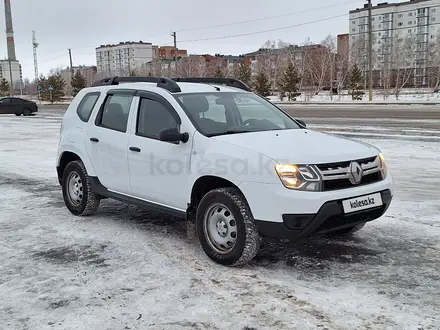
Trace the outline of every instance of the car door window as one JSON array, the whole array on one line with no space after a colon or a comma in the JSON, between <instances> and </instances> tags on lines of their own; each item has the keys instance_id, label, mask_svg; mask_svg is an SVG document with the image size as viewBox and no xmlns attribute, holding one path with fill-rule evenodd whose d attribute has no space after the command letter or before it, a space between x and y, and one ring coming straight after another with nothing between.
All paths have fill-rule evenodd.
<instances>
[{"instance_id":1,"label":"car door window","mask_svg":"<svg viewBox=\"0 0 440 330\"><path fill-rule=\"evenodd\" d=\"M3 98L5 99L1 99L0 102L2 104L7 104L5 105L11 104L11 99L9 98Z\"/></svg>"},{"instance_id":2,"label":"car door window","mask_svg":"<svg viewBox=\"0 0 440 330\"><path fill-rule=\"evenodd\" d=\"M147 98L141 98L139 108L137 123L136 135L138 135L155 139L159 139L159 134L162 129L171 128L178 128L179 130L179 125L174 117L163 104L157 101Z\"/></svg>"},{"instance_id":3,"label":"car door window","mask_svg":"<svg viewBox=\"0 0 440 330\"><path fill-rule=\"evenodd\" d=\"M87 122L89 119L98 99L99 99L101 93L99 92L93 92L85 95L81 101L77 109L77 113L79 117L82 121Z\"/></svg>"},{"instance_id":4,"label":"car door window","mask_svg":"<svg viewBox=\"0 0 440 330\"><path fill-rule=\"evenodd\" d=\"M97 125L105 128L121 132L126 132L131 103L133 99L133 94L123 93L117 93L108 95L105 101L102 111L97 119Z\"/></svg>"}]
</instances>

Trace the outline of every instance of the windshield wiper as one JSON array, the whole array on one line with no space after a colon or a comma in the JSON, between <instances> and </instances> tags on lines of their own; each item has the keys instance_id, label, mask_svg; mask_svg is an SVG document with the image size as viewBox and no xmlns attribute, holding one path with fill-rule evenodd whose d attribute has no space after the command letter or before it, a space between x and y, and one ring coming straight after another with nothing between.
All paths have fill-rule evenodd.
<instances>
[{"instance_id":1,"label":"windshield wiper","mask_svg":"<svg viewBox=\"0 0 440 330\"><path fill-rule=\"evenodd\" d=\"M209 134L206 136L211 137L223 135L238 134L243 133L254 132L252 131L240 129L231 129L220 133L215 133Z\"/></svg>"}]
</instances>

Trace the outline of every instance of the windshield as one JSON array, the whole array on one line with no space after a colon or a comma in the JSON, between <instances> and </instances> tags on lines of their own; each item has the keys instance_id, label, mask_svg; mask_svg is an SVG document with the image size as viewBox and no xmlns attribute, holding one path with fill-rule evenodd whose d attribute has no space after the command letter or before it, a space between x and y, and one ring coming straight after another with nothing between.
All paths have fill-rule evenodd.
<instances>
[{"instance_id":1,"label":"windshield","mask_svg":"<svg viewBox=\"0 0 440 330\"><path fill-rule=\"evenodd\" d=\"M207 136L274 130L297 129L301 127L291 118L269 102L255 94L251 93L231 92L224 92L218 93L215 92L211 93L188 93L176 95L176 98L188 115L198 130L203 134Z\"/></svg>"}]
</instances>

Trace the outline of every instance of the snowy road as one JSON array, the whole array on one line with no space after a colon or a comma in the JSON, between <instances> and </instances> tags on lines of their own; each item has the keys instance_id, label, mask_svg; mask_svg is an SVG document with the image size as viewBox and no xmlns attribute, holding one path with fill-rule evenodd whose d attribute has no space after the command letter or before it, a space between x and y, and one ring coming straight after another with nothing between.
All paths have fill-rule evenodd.
<instances>
[{"instance_id":1,"label":"snowy road","mask_svg":"<svg viewBox=\"0 0 440 330\"><path fill-rule=\"evenodd\" d=\"M389 139L363 139L383 149L396 182L396 196L387 214L351 238L339 239L319 238L287 245L268 241L253 263L243 268L227 268L211 263L197 243L187 239L184 223L156 215L136 207L105 200L97 215L89 218L74 218L65 208L57 181L54 164L60 124L60 116L43 115L30 118L0 115L0 329L274 329L440 329L440 203L440 149L439 142Z\"/></svg>"}]
</instances>

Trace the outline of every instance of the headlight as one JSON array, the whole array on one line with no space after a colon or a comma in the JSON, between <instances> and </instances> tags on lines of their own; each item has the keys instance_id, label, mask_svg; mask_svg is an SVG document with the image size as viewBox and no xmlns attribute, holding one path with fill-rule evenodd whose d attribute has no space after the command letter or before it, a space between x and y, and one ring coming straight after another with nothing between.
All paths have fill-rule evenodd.
<instances>
[{"instance_id":1,"label":"headlight","mask_svg":"<svg viewBox=\"0 0 440 330\"><path fill-rule=\"evenodd\" d=\"M384 157L382 153L379 153L380 165L380 170L382 177L382 179L385 179L388 173L388 171Z\"/></svg>"},{"instance_id":2,"label":"headlight","mask_svg":"<svg viewBox=\"0 0 440 330\"><path fill-rule=\"evenodd\" d=\"M275 169L284 186L290 189L312 191L321 191L321 179L316 170L312 166L308 165L279 164L275 165Z\"/></svg>"}]
</instances>

